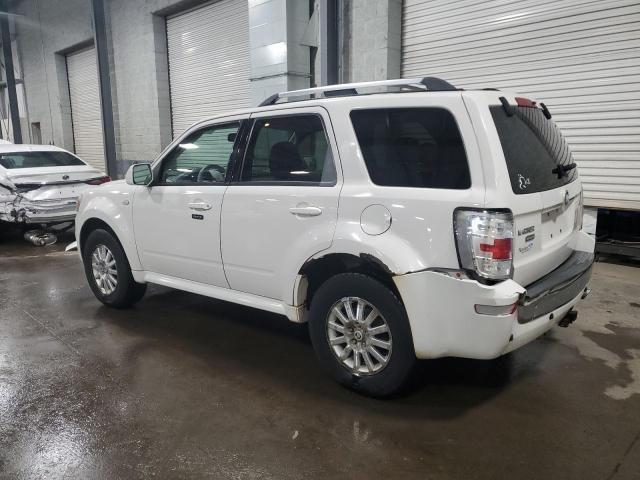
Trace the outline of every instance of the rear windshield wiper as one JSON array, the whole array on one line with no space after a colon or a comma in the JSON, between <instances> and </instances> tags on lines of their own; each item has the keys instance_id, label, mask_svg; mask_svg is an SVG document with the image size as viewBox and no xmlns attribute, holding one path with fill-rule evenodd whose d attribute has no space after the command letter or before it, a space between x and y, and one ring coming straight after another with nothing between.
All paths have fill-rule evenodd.
<instances>
[{"instance_id":1,"label":"rear windshield wiper","mask_svg":"<svg viewBox=\"0 0 640 480\"><path fill-rule=\"evenodd\" d=\"M559 165L551 171L553 172L551 173L557 174L559 179L563 178L563 177L568 175L568 172L576 168L577 164L575 162L565 165Z\"/></svg>"}]
</instances>

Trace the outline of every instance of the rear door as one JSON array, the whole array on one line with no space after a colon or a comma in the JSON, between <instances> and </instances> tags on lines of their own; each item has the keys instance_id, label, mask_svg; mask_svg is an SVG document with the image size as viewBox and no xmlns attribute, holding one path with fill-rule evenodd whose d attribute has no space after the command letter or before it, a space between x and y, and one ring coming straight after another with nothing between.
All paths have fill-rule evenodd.
<instances>
[{"instance_id":1,"label":"rear door","mask_svg":"<svg viewBox=\"0 0 640 480\"><path fill-rule=\"evenodd\" d=\"M324 109L316 107L263 111L252 116L253 125L239 177L228 187L224 197L221 222L222 252L225 274L232 289L284 301L291 274L310 256L330 246L336 226L338 202L341 182L340 170L337 166L337 153L328 115Z\"/></svg>"},{"instance_id":2,"label":"rear door","mask_svg":"<svg viewBox=\"0 0 640 480\"><path fill-rule=\"evenodd\" d=\"M524 285L531 283L557 267L570 256L577 231L581 224L582 190L577 171L570 149L552 119L548 119L540 106L526 99L497 92L469 92L464 94L477 130L484 133L478 141L485 144L484 167L487 186L487 208L509 208L514 216L514 279ZM500 96L507 104L503 105Z\"/></svg>"}]
</instances>

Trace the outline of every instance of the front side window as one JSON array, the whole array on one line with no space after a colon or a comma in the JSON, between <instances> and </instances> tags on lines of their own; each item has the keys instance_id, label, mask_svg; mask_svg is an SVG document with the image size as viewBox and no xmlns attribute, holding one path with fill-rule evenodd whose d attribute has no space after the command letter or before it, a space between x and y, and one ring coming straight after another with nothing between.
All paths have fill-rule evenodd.
<instances>
[{"instance_id":1,"label":"front side window","mask_svg":"<svg viewBox=\"0 0 640 480\"><path fill-rule=\"evenodd\" d=\"M32 151L30 152L20 152L0 154L0 165L7 169L37 168L50 167L85 166L84 162L69 153L56 151Z\"/></svg>"},{"instance_id":2,"label":"front side window","mask_svg":"<svg viewBox=\"0 0 640 480\"><path fill-rule=\"evenodd\" d=\"M209 184L224 183L226 178L233 150L234 143L239 127L239 122L203 128L193 133L184 139L170 152L162 163L159 179L159 183L168 185L191 184Z\"/></svg>"},{"instance_id":3,"label":"front side window","mask_svg":"<svg viewBox=\"0 0 640 480\"><path fill-rule=\"evenodd\" d=\"M441 108L391 108L387 109L368 109L351 111L350 116L370 178L377 185L384 186L452 189L468 189L471 184L470 175L464 145L460 132L453 116L449 111Z\"/></svg>"},{"instance_id":4,"label":"front side window","mask_svg":"<svg viewBox=\"0 0 640 480\"><path fill-rule=\"evenodd\" d=\"M245 157L241 178L243 182L268 183L287 183L317 185L334 185L336 181L336 173L331 150L321 117L313 114L300 114L256 119Z\"/></svg>"}]
</instances>

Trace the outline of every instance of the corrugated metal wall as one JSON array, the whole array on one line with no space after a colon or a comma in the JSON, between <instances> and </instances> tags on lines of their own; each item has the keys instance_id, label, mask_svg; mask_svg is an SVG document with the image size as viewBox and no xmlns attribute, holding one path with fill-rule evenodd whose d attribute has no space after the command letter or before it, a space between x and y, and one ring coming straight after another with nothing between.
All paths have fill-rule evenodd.
<instances>
[{"instance_id":1,"label":"corrugated metal wall","mask_svg":"<svg viewBox=\"0 0 640 480\"><path fill-rule=\"evenodd\" d=\"M167 33L173 131L174 137L189 127L192 123L203 118L241 108L248 107L250 103L250 60L248 14L248 0L222 0L217 2L167 18Z\"/></svg>"},{"instance_id":2,"label":"corrugated metal wall","mask_svg":"<svg viewBox=\"0 0 640 480\"><path fill-rule=\"evenodd\" d=\"M104 171L105 165L103 136L96 54L94 47L71 54L66 57L71 109L75 153L83 160L91 165Z\"/></svg>"},{"instance_id":3,"label":"corrugated metal wall","mask_svg":"<svg viewBox=\"0 0 640 480\"><path fill-rule=\"evenodd\" d=\"M571 146L583 181L587 206L640 209L640 2L631 0L536 0L404 0L403 26L402 76L407 77L430 75L439 76L462 88L496 87L532 96L547 104Z\"/></svg>"}]
</instances>

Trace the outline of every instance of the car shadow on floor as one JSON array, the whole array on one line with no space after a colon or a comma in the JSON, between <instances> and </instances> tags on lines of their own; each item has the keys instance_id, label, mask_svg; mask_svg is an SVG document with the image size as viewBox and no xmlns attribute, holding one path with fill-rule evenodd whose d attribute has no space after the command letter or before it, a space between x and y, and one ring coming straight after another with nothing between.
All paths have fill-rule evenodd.
<instances>
[{"instance_id":1,"label":"car shadow on floor","mask_svg":"<svg viewBox=\"0 0 640 480\"><path fill-rule=\"evenodd\" d=\"M128 333L148 339L153 343L153 348L179 350L189 355L195 355L218 372L223 364L230 377L263 382L266 375L269 388L285 388L296 394L331 400L340 404L353 405L388 416L399 415L419 415L439 419L454 418L479 405L489 401L505 389L537 372L536 366L544 355L549 342L540 341L517 352L497 360L487 361L447 358L419 362L405 391L389 399L379 400L363 397L338 386L324 373L317 362L308 334L307 325L289 322L282 316L188 293L154 286L150 288L146 297L132 310L116 310L100 306L96 319L114 325ZM526 355L526 361L514 361L514 355Z\"/></svg>"}]
</instances>

